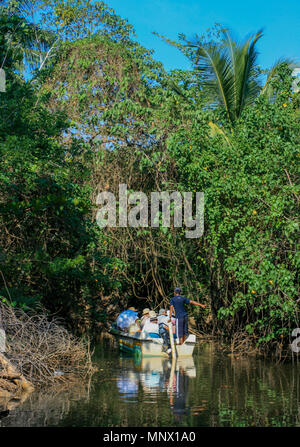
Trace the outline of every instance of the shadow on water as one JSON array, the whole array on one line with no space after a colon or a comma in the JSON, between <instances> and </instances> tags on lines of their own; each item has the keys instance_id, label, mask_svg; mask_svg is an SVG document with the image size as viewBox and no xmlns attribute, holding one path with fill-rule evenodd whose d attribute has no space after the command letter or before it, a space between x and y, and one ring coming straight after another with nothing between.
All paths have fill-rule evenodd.
<instances>
[{"instance_id":1,"label":"shadow on water","mask_svg":"<svg viewBox=\"0 0 300 447\"><path fill-rule=\"evenodd\" d=\"M213 344L198 345L193 357L179 359L175 362L160 358L137 358L121 355L115 346L106 342L98 346L95 352L95 359L98 369L89 387L81 386L69 390L41 392L34 393L20 406L11 411L0 420L0 426L103 426L107 427L120 426L146 426L150 427L195 426L300 426L300 393L299 372L297 364L287 364L279 365L269 361L250 358L233 358L216 352Z\"/></svg>"}]
</instances>

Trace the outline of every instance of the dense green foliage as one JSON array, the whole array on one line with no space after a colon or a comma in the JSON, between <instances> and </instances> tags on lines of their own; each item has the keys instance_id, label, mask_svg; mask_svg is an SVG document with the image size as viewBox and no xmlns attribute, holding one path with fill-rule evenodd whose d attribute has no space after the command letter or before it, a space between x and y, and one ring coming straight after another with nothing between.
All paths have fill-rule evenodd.
<instances>
[{"instance_id":1,"label":"dense green foliage","mask_svg":"<svg viewBox=\"0 0 300 447\"><path fill-rule=\"evenodd\" d=\"M238 333L246 335L255 343L270 350L275 342L278 351L288 342L293 328L298 326L299 305L297 283L298 256L297 247L299 188L298 182L299 138L299 94L292 91L291 68L285 63L278 64L268 77L268 90L260 84L261 69L256 65L256 47L260 33L242 45L236 45L226 33L226 51L218 40L200 41L192 48L184 35L176 46L190 58L195 69L189 71L177 70L167 73L148 51L135 42L132 27L101 2L91 5L86 1L51 0L26 2L37 7L45 6L44 21L32 25L21 1L4 11L1 20L9 30L10 22L25 21L24 29L33 25L47 40L36 71L26 82L20 78L23 60L26 74L26 49L38 48L37 42L18 36L22 42L18 54L12 52L7 39L0 41L0 55L8 53L5 67L8 75L7 93L1 95L0 122L1 192L0 208L1 244L1 295L15 304L30 306L40 303L67 318L75 330L95 330L97 323L113 317L126 304L159 306L167 303L173 286L182 284L185 294L208 304L207 310L194 314L199 329L206 333L213 332L231 337ZM185 239L185 228L121 228L100 230L95 221L95 201L98 191L109 190L117 195L120 183L127 183L129 189L150 195L151 191L203 191L205 195L205 232L200 239ZM224 77L222 85L215 80L206 53L212 55ZM224 84L228 101L216 101Z\"/></svg>"},{"instance_id":2,"label":"dense green foliage","mask_svg":"<svg viewBox=\"0 0 300 447\"><path fill-rule=\"evenodd\" d=\"M93 206L90 200L90 189L87 184L90 177L89 162L90 150L83 140L73 138L67 145L63 143L62 134L69 125L69 119L62 113L53 113L47 109L47 98L37 96L30 83L24 83L11 70L7 70L6 93L1 96L0 127L1 192L0 211L1 241L1 284L0 295L15 305L35 307L41 304L53 312L59 311L77 329L83 319L88 308L95 321L103 319L103 309L99 309L98 303L95 299L99 293L99 283L104 290L111 290L119 285L109 277L109 272L113 267L112 262L101 253L101 242L104 236L92 222L91 218Z\"/></svg>"},{"instance_id":3,"label":"dense green foliage","mask_svg":"<svg viewBox=\"0 0 300 447\"><path fill-rule=\"evenodd\" d=\"M206 283L210 283L210 299L215 316L224 321L224 330L235 329L239 326L258 337L258 342L267 341L289 333L290 328L297 325L297 299L298 295L296 271L299 266L299 254L297 250L299 188L296 184L298 167L300 126L296 108L296 96L290 90L291 80L290 71L284 64L278 74L276 100L271 103L263 96L258 98L252 107L247 108L236 125L228 143L221 136L207 140L207 133L203 124L203 116L191 123L188 129L179 132L169 138L169 147L176 162L185 188L205 191L205 233L201 242L202 262L197 263L198 274Z\"/></svg>"}]
</instances>

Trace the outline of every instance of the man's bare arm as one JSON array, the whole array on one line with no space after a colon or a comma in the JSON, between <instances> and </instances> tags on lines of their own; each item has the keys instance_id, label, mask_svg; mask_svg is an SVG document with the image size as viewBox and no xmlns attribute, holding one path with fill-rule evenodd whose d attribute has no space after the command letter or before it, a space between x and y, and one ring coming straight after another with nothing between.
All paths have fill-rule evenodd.
<instances>
[{"instance_id":1,"label":"man's bare arm","mask_svg":"<svg viewBox=\"0 0 300 447\"><path fill-rule=\"evenodd\" d=\"M198 302L191 300L190 299L190 304L191 304L202 307L202 308L206 308L206 306Z\"/></svg>"},{"instance_id":2,"label":"man's bare arm","mask_svg":"<svg viewBox=\"0 0 300 447\"><path fill-rule=\"evenodd\" d=\"M171 319L174 309L173 305L170 306L169 315L169 320L167 321L171 322Z\"/></svg>"}]
</instances>

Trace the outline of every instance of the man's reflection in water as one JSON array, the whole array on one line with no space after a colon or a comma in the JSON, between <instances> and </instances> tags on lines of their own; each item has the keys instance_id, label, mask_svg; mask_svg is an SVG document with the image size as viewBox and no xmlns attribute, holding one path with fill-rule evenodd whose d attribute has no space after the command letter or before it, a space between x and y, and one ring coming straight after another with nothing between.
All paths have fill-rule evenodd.
<instances>
[{"instance_id":1,"label":"man's reflection in water","mask_svg":"<svg viewBox=\"0 0 300 447\"><path fill-rule=\"evenodd\" d=\"M171 370L169 382L168 387L169 397L171 408L175 416L175 420L178 422L181 422L185 416L189 414L189 408L186 407L186 401L188 390L188 386L189 378L184 368L180 365L178 369L172 375L172 368Z\"/></svg>"},{"instance_id":2,"label":"man's reflection in water","mask_svg":"<svg viewBox=\"0 0 300 447\"><path fill-rule=\"evenodd\" d=\"M138 389L140 385L146 395L153 400L157 394L167 392L169 397L170 406L177 422L181 422L184 417L190 413L190 409L186 407L186 402L188 391L189 379L197 376L193 358L189 357L175 360L171 363L168 359L151 357L149 358L143 358L127 359L126 363L117 384L122 398L129 402L137 401ZM134 371L130 370L128 362L134 367Z\"/></svg>"}]
</instances>

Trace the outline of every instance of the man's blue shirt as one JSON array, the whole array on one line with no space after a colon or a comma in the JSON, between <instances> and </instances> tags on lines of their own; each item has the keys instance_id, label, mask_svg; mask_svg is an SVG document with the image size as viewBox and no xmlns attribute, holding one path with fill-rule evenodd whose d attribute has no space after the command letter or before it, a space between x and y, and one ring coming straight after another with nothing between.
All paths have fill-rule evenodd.
<instances>
[{"instance_id":1,"label":"man's blue shirt","mask_svg":"<svg viewBox=\"0 0 300 447\"><path fill-rule=\"evenodd\" d=\"M175 317L177 318L181 318L187 315L187 313L185 309L184 304L189 304L190 302L190 300L188 298L180 296L174 296L170 301L170 305L171 305L174 307L175 311Z\"/></svg>"}]
</instances>

